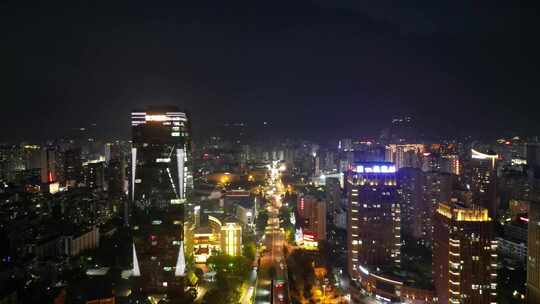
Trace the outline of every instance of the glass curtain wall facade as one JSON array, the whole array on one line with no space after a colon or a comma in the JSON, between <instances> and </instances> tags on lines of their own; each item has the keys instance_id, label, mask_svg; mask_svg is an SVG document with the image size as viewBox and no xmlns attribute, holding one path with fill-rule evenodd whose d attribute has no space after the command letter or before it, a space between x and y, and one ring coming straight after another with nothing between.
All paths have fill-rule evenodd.
<instances>
[{"instance_id":1,"label":"glass curtain wall facade","mask_svg":"<svg viewBox=\"0 0 540 304\"><path fill-rule=\"evenodd\" d=\"M185 265L183 242L184 205L189 190L192 186L192 178L189 167L190 155L190 128L187 114L174 107L157 107L132 112L132 148L130 185L131 217L128 223L133 233L133 265L132 276L141 278L145 291L159 293L180 284L180 277L184 275Z\"/></svg>"}]
</instances>

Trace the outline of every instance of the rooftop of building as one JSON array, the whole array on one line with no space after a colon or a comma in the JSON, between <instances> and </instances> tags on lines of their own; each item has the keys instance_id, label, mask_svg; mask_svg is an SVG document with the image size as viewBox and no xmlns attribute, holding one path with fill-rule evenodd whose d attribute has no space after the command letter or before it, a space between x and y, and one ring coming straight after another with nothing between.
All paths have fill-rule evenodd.
<instances>
[{"instance_id":1,"label":"rooftop of building","mask_svg":"<svg viewBox=\"0 0 540 304\"><path fill-rule=\"evenodd\" d=\"M353 168L353 172L360 174L395 174L397 170L395 164L391 162L375 162L372 161L368 162L355 162Z\"/></svg>"},{"instance_id":2,"label":"rooftop of building","mask_svg":"<svg viewBox=\"0 0 540 304\"><path fill-rule=\"evenodd\" d=\"M439 203L436 212L450 219L458 221L475 222L487 222L492 220L488 214L488 209L475 205L469 205L455 199L452 199L451 202L445 203Z\"/></svg>"}]
</instances>

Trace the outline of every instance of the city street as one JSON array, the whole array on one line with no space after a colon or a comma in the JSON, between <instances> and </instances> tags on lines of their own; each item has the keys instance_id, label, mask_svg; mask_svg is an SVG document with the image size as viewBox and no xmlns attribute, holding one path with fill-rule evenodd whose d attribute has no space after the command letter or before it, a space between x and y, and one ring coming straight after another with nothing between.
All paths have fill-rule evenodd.
<instances>
[{"instance_id":1,"label":"city street","mask_svg":"<svg viewBox=\"0 0 540 304\"><path fill-rule=\"evenodd\" d=\"M255 291L255 289L257 282L257 268L253 267L252 271L251 271L248 283L248 286L245 292L240 301L240 303L244 304L248 304L252 303L252 298ZM257 259L257 255L255 259L256 261Z\"/></svg>"},{"instance_id":2,"label":"city street","mask_svg":"<svg viewBox=\"0 0 540 304\"><path fill-rule=\"evenodd\" d=\"M269 216L265 233L264 242L265 250L262 255L256 294L256 303L288 303L288 291L286 268L286 264L283 252L283 247L285 244L285 235L283 230L279 224L279 208L281 205L281 195L283 192L283 186L280 180L280 175L278 169L274 165L270 170L270 174L266 191L268 200L267 209ZM275 269L274 285L271 286L270 268ZM270 291L273 287L273 292Z\"/></svg>"}]
</instances>

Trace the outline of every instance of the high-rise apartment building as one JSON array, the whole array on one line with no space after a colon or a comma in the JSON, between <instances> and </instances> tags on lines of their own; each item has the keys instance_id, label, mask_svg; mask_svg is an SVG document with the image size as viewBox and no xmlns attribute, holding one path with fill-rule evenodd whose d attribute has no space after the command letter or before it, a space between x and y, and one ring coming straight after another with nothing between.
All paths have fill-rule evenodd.
<instances>
[{"instance_id":1,"label":"high-rise apartment building","mask_svg":"<svg viewBox=\"0 0 540 304\"><path fill-rule=\"evenodd\" d=\"M132 147L130 181L130 199L132 203L132 216L130 220L134 238L133 253L133 276L142 278L143 288L146 292L161 293L174 286L179 286L179 277L184 275L185 267L183 240L183 225L184 213L183 206L192 183L189 165L190 157L190 136L188 116L175 106L167 107L149 107L144 110L137 110L132 113Z\"/></svg>"},{"instance_id":2,"label":"high-rise apartment building","mask_svg":"<svg viewBox=\"0 0 540 304\"><path fill-rule=\"evenodd\" d=\"M400 200L396 178L396 168L394 164L385 162L367 162L365 163L356 163L353 169L347 172L346 180L348 199L348 221L347 225L348 245L348 271L353 279L357 279L361 276L361 272L367 273L369 269L374 269L380 266L394 266L400 264L401 233L401 219Z\"/></svg>"},{"instance_id":3,"label":"high-rise apartment building","mask_svg":"<svg viewBox=\"0 0 540 304\"><path fill-rule=\"evenodd\" d=\"M467 180L473 195L473 200L482 206L488 209L490 217L495 218L498 206L497 199L497 168L496 163L499 155L491 153L483 153L473 149L471 151L471 159L467 171Z\"/></svg>"},{"instance_id":4,"label":"high-rise apartment building","mask_svg":"<svg viewBox=\"0 0 540 304\"><path fill-rule=\"evenodd\" d=\"M424 196L424 205L421 211L422 222L421 225L422 235L421 239L425 242L426 245L431 245L433 240L433 219L439 203L448 203L452 195L453 182L451 174L439 172L427 172L425 175L425 181L423 194Z\"/></svg>"},{"instance_id":5,"label":"high-rise apartment building","mask_svg":"<svg viewBox=\"0 0 540 304\"><path fill-rule=\"evenodd\" d=\"M473 303L477 304L488 303L496 303L497 245L493 235L492 221L486 208L476 207L468 207L454 198L448 203L439 203L434 219L433 269L434 275L434 281L439 303Z\"/></svg>"},{"instance_id":6,"label":"high-rise apartment building","mask_svg":"<svg viewBox=\"0 0 540 304\"><path fill-rule=\"evenodd\" d=\"M304 230L314 235L317 240L326 240L326 202L315 197L311 195L307 195L299 198L298 201L298 213L302 222Z\"/></svg>"},{"instance_id":7,"label":"high-rise apartment building","mask_svg":"<svg viewBox=\"0 0 540 304\"><path fill-rule=\"evenodd\" d=\"M67 186L73 187L77 186L82 181L83 171L83 166L81 156L81 148L75 148L64 151L64 174Z\"/></svg>"},{"instance_id":8,"label":"high-rise apartment building","mask_svg":"<svg viewBox=\"0 0 540 304\"><path fill-rule=\"evenodd\" d=\"M540 303L540 202L536 201L530 203L528 217L528 241L527 264L527 295L528 303Z\"/></svg>"},{"instance_id":9,"label":"high-rise apartment building","mask_svg":"<svg viewBox=\"0 0 540 304\"><path fill-rule=\"evenodd\" d=\"M402 216L402 225L403 233L411 237L416 240L422 240L425 234L423 234L423 224L429 211L425 206L424 193L426 177L423 171L418 168L403 168L398 170L397 177L402 200L401 208Z\"/></svg>"},{"instance_id":10,"label":"high-rise apartment building","mask_svg":"<svg viewBox=\"0 0 540 304\"><path fill-rule=\"evenodd\" d=\"M47 184L55 182L58 180L58 166L59 156L58 150L54 147L48 146L44 146L41 150L41 181L43 184Z\"/></svg>"},{"instance_id":11,"label":"high-rise apartment building","mask_svg":"<svg viewBox=\"0 0 540 304\"><path fill-rule=\"evenodd\" d=\"M460 175L461 173L461 162L458 155L452 154L446 154L448 155L443 155L441 156L442 166L441 171L456 175Z\"/></svg>"},{"instance_id":12,"label":"high-rise apartment building","mask_svg":"<svg viewBox=\"0 0 540 304\"><path fill-rule=\"evenodd\" d=\"M540 145L537 143L527 143L526 146L525 150L527 165L532 168L537 168L540 164Z\"/></svg>"},{"instance_id":13,"label":"high-rise apartment building","mask_svg":"<svg viewBox=\"0 0 540 304\"><path fill-rule=\"evenodd\" d=\"M24 144L26 145L22 145L22 149L24 164L24 168L27 170L35 169L39 169L41 165L41 147L37 145L32 145Z\"/></svg>"},{"instance_id":14,"label":"high-rise apartment building","mask_svg":"<svg viewBox=\"0 0 540 304\"><path fill-rule=\"evenodd\" d=\"M107 185L108 191L110 196L115 198L122 197L125 195L127 187L126 180L126 169L125 162L123 158L116 158L109 161L106 172Z\"/></svg>"},{"instance_id":15,"label":"high-rise apartment building","mask_svg":"<svg viewBox=\"0 0 540 304\"><path fill-rule=\"evenodd\" d=\"M387 161L395 163L396 167L398 170L405 167L420 168L422 159L423 153L425 149L423 144L391 144L386 146L385 157Z\"/></svg>"},{"instance_id":16,"label":"high-rise apartment building","mask_svg":"<svg viewBox=\"0 0 540 304\"><path fill-rule=\"evenodd\" d=\"M100 191L104 190L106 186L105 179L105 162L93 161L94 162L89 162L84 165L83 170L82 178L84 185L90 189L95 189Z\"/></svg>"}]
</instances>

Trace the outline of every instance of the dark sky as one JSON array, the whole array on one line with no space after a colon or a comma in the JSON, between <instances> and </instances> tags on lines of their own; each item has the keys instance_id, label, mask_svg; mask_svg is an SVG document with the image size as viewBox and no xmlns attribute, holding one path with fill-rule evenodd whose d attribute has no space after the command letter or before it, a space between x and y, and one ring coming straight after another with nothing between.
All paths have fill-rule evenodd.
<instances>
[{"instance_id":1,"label":"dark sky","mask_svg":"<svg viewBox=\"0 0 540 304\"><path fill-rule=\"evenodd\" d=\"M0 123L0 140L40 139L62 135L66 129L96 122L109 136L127 136L129 132L129 111L135 107L146 104L176 104L191 110L195 131L203 134L222 121L245 121L253 125L267 120L281 132L313 138L372 134L380 129L395 115L411 114L431 130L448 134L463 132L494 134L503 131L540 133L538 15L535 7L520 7L525 1L360 1L289 0L285 1L115 1L42 1L38 6L29 1L2 2L0 6L2 43L0 49L2 119Z\"/></svg>"}]
</instances>

